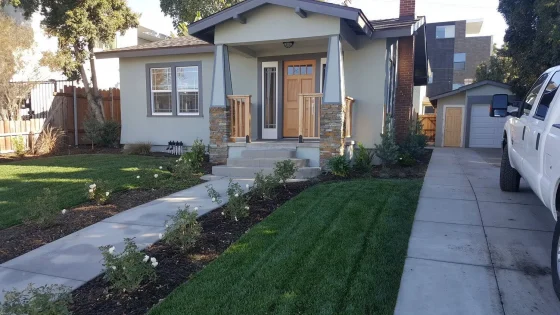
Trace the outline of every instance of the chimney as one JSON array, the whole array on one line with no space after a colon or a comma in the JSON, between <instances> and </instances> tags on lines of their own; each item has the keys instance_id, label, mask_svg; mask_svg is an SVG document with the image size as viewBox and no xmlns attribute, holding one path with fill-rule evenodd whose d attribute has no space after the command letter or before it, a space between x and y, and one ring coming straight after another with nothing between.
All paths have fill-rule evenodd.
<instances>
[{"instance_id":1,"label":"chimney","mask_svg":"<svg viewBox=\"0 0 560 315\"><path fill-rule=\"evenodd\" d=\"M399 17L402 18L408 18L412 19L416 18L415 5L416 0L400 0L400 6Z\"/></svg>"}]
</instances>

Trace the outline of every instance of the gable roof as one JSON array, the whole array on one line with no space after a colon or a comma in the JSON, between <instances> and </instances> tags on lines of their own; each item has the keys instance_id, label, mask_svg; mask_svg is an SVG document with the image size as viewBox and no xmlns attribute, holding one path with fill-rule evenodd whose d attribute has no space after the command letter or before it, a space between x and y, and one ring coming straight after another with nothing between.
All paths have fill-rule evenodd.
<instances>
[{"instance_id":1,"label":"gable roof","mask_svg":"<svg viewBox=\"0 0 560 315\"><path fill-rule=\"evenodd\" d=\"M495 81L489 80L485 80L483 81L482 81L467 85L461 87L455 90L447 92L437 95L430 97L430 101L434 101L443 98L455 95L465 91L477 88L485 85L489 85L507 89L511 89L510 85Z\"/></svg>"},{"instance_id":2,"label":"gable roof","mask_svg":"<svg viewBox=\"0 0 560 315\"><path fill-rule=\"evenodd\" d=\"M361 10L356 8L319 1L313 0L246 0L189 25L189 34L198 38L213 43L215 26L226 21L240 18L245 13L251 11L267 4L272 4L291 8L300 13L310 12L337 17L345 20L353 31L359 34L365 34L369 36L373 33L374 28Z\"/></svg>"},{"instance_id":3,"label":"gable roof","mask_svg":"<svg viewBox=\"0 0 560 315\"><path fill-rule=\"evenodd\" d=\"M167 55L193 53L214 52L214 45L189 35L186 35L154 42L147 43L134 46L120 48L96 53L96 58L100 59L132 57L138 57L167 54Z\"/></svg>"}]
</instances>

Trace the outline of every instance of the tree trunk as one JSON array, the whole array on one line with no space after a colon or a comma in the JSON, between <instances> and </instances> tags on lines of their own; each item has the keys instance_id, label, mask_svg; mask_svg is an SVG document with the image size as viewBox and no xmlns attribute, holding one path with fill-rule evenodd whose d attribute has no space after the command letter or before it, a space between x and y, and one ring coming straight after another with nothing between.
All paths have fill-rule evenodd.
<instances>
[{"instance_id":1,"label":"tree trunk","mask_svg":"<svg viewBox=\"0 0 560 315\"><path fill-rule=\"evenodd\" d=\"M81 76L86 94L90 111L91 118L103 122L104 120L102 99L96 97L95 92L89 84L89 80L84 66L80 64L80 70Z\"/></svg>"}]
</instances>

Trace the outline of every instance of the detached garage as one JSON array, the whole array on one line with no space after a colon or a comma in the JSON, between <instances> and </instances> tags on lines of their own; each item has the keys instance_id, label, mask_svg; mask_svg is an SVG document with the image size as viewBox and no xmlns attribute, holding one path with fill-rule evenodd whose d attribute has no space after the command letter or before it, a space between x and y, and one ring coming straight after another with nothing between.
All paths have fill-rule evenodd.
<instances>
[{"instance_id":1,"label":"detached garage","mask_svg":"<svg viewBox=\"0 0 560 315\"><path fill-rule=\"evenodd\" d=\"M490 117L489 115L492 98L494 94L503 94L514 95L511 91L510 86L502 83L487 80L464 86L458 89L449 92L434 96L430 98L431 103L437 108L437 120L435 145L439 147L462 147L485 148L500 148L503 134L503 129L506 119L502 117Z\"/></svg>"}]
</instances>

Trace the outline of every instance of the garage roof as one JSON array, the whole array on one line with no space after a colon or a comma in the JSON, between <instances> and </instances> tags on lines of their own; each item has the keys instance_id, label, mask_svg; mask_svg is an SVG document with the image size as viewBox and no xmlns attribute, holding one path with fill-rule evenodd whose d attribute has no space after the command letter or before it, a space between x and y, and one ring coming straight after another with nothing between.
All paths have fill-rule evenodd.
<instances>
[{"instance_id":1,"label":"garage roof","mask_svg":"<svg viewBox=\"0 0 560 315\"><path fill-rule=\"evenodd\" d=\"M437 100L443 98L458 94L465 91L480 87L486 85L490 85L503 88L509 89L512 87L511 86L500 82L489 80L485 80L483 81L482 81L467 85L461 87L455 90L447 92L437 95L430 97L430 101L432 102Z\"/></svg>"}]
</instances>

